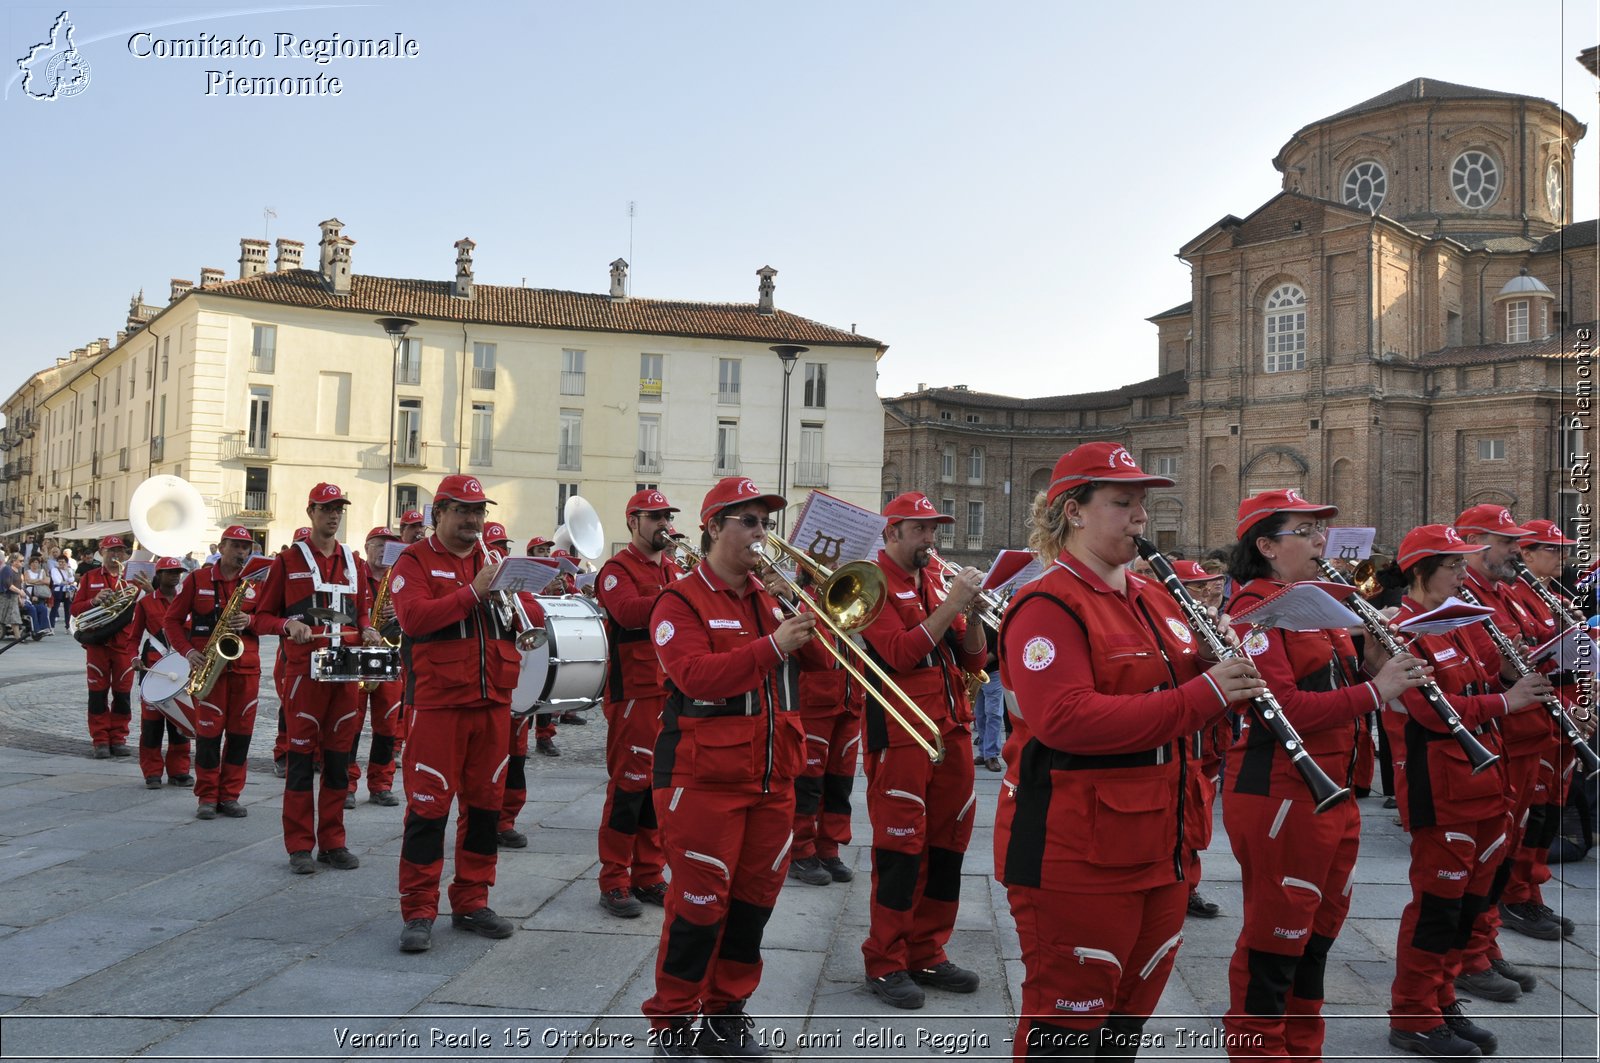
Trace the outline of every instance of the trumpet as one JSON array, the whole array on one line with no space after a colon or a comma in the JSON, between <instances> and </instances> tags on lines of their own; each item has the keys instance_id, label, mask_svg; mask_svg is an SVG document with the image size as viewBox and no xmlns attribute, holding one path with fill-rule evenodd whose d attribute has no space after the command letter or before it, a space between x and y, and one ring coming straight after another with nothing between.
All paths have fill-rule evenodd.
<instances>
[{"instance_id":1,"label":"trumpet","mask_svg":"<svg viewBox=\"0 0 1600 1063\"><path fill-rule=\"evenodd\" d=\"M818 584L814 610L820 622L835 636L837 646L824 641L822 645L861 688L922 747L935 765L942 762L946 753L938 725L848 636L871 625L887 600L886 580L877 566L865 561L850 562L832 571L777 536L771 534L766 539ZM779 568L760 541L751 546L765 570L774 573L798 600L804 595L799 585ZM844 648L849 647L858 659L899 703L898 708L847 659ZM927 732L927 737L907 718L912 715ZM792 614L798 615L798 604L789 607Z\"/></svg>"},{"instance_id":2,"label":"trumpet","mask_svg":"<svg viewBox=\"0 0 1600 1063\"><path fill-rule=\"evenodd\" d=\"M501 626L516 633L515 643L518 650L524 653L537 649L545 644L548 636L544 628L534 624L528 616L516 592L502 590L491 592L489 602L496 614ZM487 547L480 534L476 540L488 564L497 564L504 560L504 555Z\"/></svg>"},{"instance_id":3,"label":"trumpet","mask_svg":"<svg viewBox=\"0 0 1600 1063\"><path fill-rule=\"evenodd\" d=\"M978 599L982 604L982 609L977 612L978 619L997 634L1009 598L994 591L979 591ZM946 582L952 579L962 571L962 567L946 560L935 550L930 549L929 556L939 567Z\"/></svg>"},{"instance_id":4,"label":"trumpet","mask_svg":"<svg viewBox=\"0 0 1600 1063\"><path fill-rule=\"evenodd\" d=\"M690 545L686 537L669 537L667 550L672 561L686 575L697 565L703 561L703 556Z\"/></svg>"}]
</instances>

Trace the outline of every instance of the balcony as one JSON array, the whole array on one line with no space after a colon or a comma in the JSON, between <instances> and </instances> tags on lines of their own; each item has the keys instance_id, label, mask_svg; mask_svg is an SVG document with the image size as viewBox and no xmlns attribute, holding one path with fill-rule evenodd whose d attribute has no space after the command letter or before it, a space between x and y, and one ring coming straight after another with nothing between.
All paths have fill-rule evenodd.
<instances>
[{"instance_id":1,"label":"balcony","mask_svg":"<svg viewBox=\"0 0 1600 1063\"><path fill-rule=\"evenodd\" d=\"M482 368L474 367L472 371L472 379L471 386L476 389L489 390L494 390L496 386L496 370L492 368Z\"/></svg>"},{"instance_id":2,"label":"balcony","mask_svg":"<svg viewBox=\"0 0 1600 1063\"><path fill-rule=\"evenodd\" d=\"M741 392L739 384L719 384L717 404L726 405L739 405L741 401Z\"/></svg>"},{"instance_id":3,"label":"balcony","mask_svg":"<svg viewBox=\"0 0 1600 1063\"><path fill-rule=\"evenodd\" d=\"M101 462L100 455L96 454L91 457L91 477L99 477L101 470Z\"/></svg>"},{"instance_id":4,"label":"balcony","mask_svg":"<svg viewBox=\"0 0 1600 1063\"><path fill-rule=\"evenodd\" d=\"M799 487L827 488L829 484L829 464L816 462L799 462L796 466L794 484Z\"/></svg>"},{"instance_id":5,"label":"balcony","mask_svg":"<svg viewBox=\"0 0 1600 1063\"><path fill-rule=\"evenodd\" d=\"M557 449L557 468L561 470L581 471L581 446L574 444L560 444Z\"/></svg>"},{"instance_id":6,"label":"balcony","mask_svg":"<svg viewBox=\"0 0 1600 1063\"><path fill-rule=\"evenodd\" d=\"M130 468L129 454L129 447L123 447L119 449L118 462L118 470L125 472Z\"/></svg>"},{"instance_id":7,"label":"balcony","mask_svg":"<svg viewBox=\"0 0 1600 1063\"><path fill-rule=\"evenodd\" d=\"M220 497L217 501L219 523L239 523L247 525L264 524L274 519L275 496L272 492L256 491L247 491Z\"/></svg>"},{"instance_id":8,"label":"balcony","mask_svg":"<svg viewBox=\"0 0 1600 1063\"><path fill-rule=\"evenodd\" d=\"M26 477L31 476L33 472L33 460L32 456L27 456L20 459L18 463L21 476Z\"/></svg>"},{"instance_id":9,"label":"balcony","mask_svg":"<svg viewBox=\"0 0 1600 1063\"><path fill-rule=\"evenodd\" d=\"M635 472L642 474L659 474L661 470L661 456L659 452L641 450L636 452Z\"/></svg>"},{"instance_id":10,"label":"balcony","mask_svg":"<svg viewBox=\"0 0 1600 1063\"><path fill-rule=\"evenodd\" d=\"M401 467L422 469L427 467L427 443L413 438L400 440L394 450L394 464L397 468Z\"/></svg>"},{"instance_id":11,"label":"balcony","mask_svg":"<svg viewBox=\"0 0 1600 1063\"><path fill-rule=\"evenodd\" d=\"M714 474L720 477L741 475L741 465L737 455L726 455L715 458Z\"/></svg>"},{"instance_id":12,"label":"balcony","mask_svg":"<svg viewBox=\"0 0 1600 1063\"><path fill-rule=\"evenodd\" d=\"M152 438L150 444L150 462L159 462L163 460L164 450L164 436L157 436Z\"/></svg>"},{"instance_id":13,"label":"balcony","mask_svg":"<svg viewBox=\"0 0 1600 1063\"><path fill-rule=\"evenodd\" d=\"M586 394L586 373L581 371L562 371L560 383L560 394L579 396Z\"/></svg>"},{"instance_id":14,"label":"balcony","mask_svg":"<svg viewBox=\"0 0 1600 1063\"><path fill-rule=\"evenodd\" d=\"M242 430L222 436L220 448L220 460L225 462L242 460L259 461L270 461L276 459L277 439L276 434L263 436L259 434L253 436Z\"/></svg>"},{"instance_id":15,"label":"balcony","mask_svg":"<svg viewBox=\"0 0 1600 1063\"><path fill-rule=\"evenodd\" d=\"M984 549L983 538L981 535L975 536L969 534L966 539L965 549L969 551L981 551Z\"/></svg>"}]
</instances>

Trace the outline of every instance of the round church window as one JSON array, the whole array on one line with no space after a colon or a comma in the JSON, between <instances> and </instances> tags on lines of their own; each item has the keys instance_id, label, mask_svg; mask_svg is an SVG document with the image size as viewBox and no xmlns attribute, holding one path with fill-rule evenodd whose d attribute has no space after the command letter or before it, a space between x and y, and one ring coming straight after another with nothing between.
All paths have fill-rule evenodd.
<instances>
[{"instance_id":1,"label":"round church window","mask_svg":"<svg viewBox=\"0 0 1600 1063\"><path fill-rule=\"evenodd\" d=\"M1562 168L1559 162L1551 161L1548 166L1545 183L1545 188L1549 209L1559 219L1562 215L1564 199L1564 194Z\"/></svg>"},{"instance_id":2,"label":"round church window","mask_svg":"<svg viewBox=\"0 0 1600 1063\"><path fill-rule=\"evenodd\" d=\"M1352 167L1346 176L1343 185L1343 200L1345 204L1374 214L1378 212L1384 201L1386 194L1387 175L1383 167L1375 161L1363 161Z\"/></svg>"},{"instance_id":3,"label":"round church window","mask_svg":"<svg viewBox=\"0 0 1600 1063\"><path fill-rule=\"evenodd\" d=\"M1474 209L1488 207L1497 197L1500 184L1500 177L1497 165L1491 157L1482 151L1469 150L1458 156L1453 164L1451 174L1451 184L1454 195L1463 206Z\"/></svg>"}]
</instances>

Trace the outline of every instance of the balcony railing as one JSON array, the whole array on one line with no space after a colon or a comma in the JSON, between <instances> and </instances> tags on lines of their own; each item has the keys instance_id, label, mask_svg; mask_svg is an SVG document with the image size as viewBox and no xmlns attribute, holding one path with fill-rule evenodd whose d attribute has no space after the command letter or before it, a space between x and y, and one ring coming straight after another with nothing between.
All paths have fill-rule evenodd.
<instances>
[{"instance_id":1,"label":"balcony railing","mask_svg":"<svg viewBox=\"0 0 1600 1063\"><path fill-rule=\"evenodd\" d=\"M635 472L640 473L659 474L661 470L661 456L659 452L645 451L636 451Z\"/></svg>"},{"instance_id":2,"label":"balcony railing","mask_svg":"<svg viewBox=\"0 0 1600 1063\"><path fill-rule=\"evenodd\" d=\"M740 461L737 455L720 456L715 459L714 474L720 476L732 476L741 475Z\"/></svg>"},{"instance_id":3,"label":"balcony railing","mask_svg":"<svg viewBox=\"0 0 1600 1063\"><path fill-rule=\"evenodd\" d=\"M976 536L969 534L966 538L966 543L965 548L969 551L981 551L983 548L983 538L981 534Z\"/></svg>"},{"instance_id":4,"label":"balcony railing","mask_svg":"<svg viewBox=\"0 0 1600 1063\"><path fill-rule=\"evenodd\" d=\"M426 452L428 443L410 438L404 438L397 442L394 453L394 464L398 467L427 468Z\"/></svg>"},{"instance_id":5,"label":"balcony railing","mask_svg":"<svg viewBox=\"0 0 1600 1063\"><path fill-rule=\"evenodd\" d=\"M481 368L475 367L472 371L472 387L477 389L492 390L496 388L496 370L492 368Z\"/></svg>"},{"instance_id":6,"label":"balcony railing","mask_svg":"<svg viewBox=\"0 0 1600 1063\"><path fill-rule=\"evenodd\" d=\"M574 444L562 444L557 447L557 468L563 470L581 470L581 446Z\"/></svg>"},{"instance_id":7,"label":"balcony railing","mask_svg":"<svg viewBox=\"0 0 1600 1063\"><path fill-rule=\"evenodd\" d=\"M829 484L829 463L800 462L796 464L795 485L801 487L827 488Z\"/></svg>"},{"instance_id":8,"label":"balcony railing","mask_svg":"<svg viewBox=\"0 0 1600 1063\"><path fill-rule=\"evenodd\" d=\"M129 447L123 447L119 449L118 466L119 471L128 471L129 467Z\"/></svg>"},{"instance_id":9,"label":"balcony railing","mask_svg":"<svg viewBox=\"0 0 1600 1063\"><path fill-rule=\"evenodd\" d=\"M159 462L163 460L164 450L164 436L157 436L152 438L150 444L150 462Z\"/></svg>"},{"instance_id":10,"label":"balcony railing","mask_svg":"<svg viewBox=\"0 0 1600 1063\"><path fill-rule=\"evenodd\" d=\"M740 392L740 386L736 384L719 384L718 397L718 403L725 405L737 405L741 403Z\"/></svg>"},{"instance_id":11,"label":"balcony railing","mask_svg":"<svg viewBox=\"0 0 1600 1063\"><path fill-rule=\"evenodd\" d=\"M274 511L274 495L266 491L252 491L248 490L243 493L243 505L239 512L241 516L248 518L271 519Z\"/></svg>"},{"instance_id":12,"label":"balcony railing","mask_svg":"<svg viewBox=\"0 0 1600 1063\"><path fill-rule=\"evenodd\" d=\"M257 436L252 438L250 434L241 430L223 437L221 444L221 460L226 461L244 460L272 460L276 458L277 440L275 435Z\"/></svg>"},{"instance_id":13,"label":"balcony railing","mask_svg":"<svg viewBox=\"0 0 1600 1063\"><path fill-rule=\"evenodd\" d=\"M100 455L96 454L91 457L91 476L96 477L100 476L101 462Z\"/></svg>"},{"instance_id":14,"label":"balcony railing","mask_svg":"<svg viewBox=\"0 0 1600 1063\"><path fill-rule=\"evenodd\" d=\"M31 455L20 459L19 465L20 473L23 477L31 476L33 471L33 459Z\"/></svg>"},{"instance_id":15,"label":"balcony railing","mask_svg":"<svg viewBox=\"0 0 1600 1063\"><path fill-rule=\"evenodd\" d=\"M408 385L416 385L420 383L420 372L421 368L420 359L411 362L402 357L397 365L396 378L396 383Z\"/></svg>"},{"instance_id":16,"label":"balcony railing","mask_svg":"<svg viewBox=\"0 0 1600 1063\"><path fill-rule=\"evenodd\" d=\"M560 385L560 395L586 395L586 373L582 371L562 371Z\"/></svg>"}]
</instances>

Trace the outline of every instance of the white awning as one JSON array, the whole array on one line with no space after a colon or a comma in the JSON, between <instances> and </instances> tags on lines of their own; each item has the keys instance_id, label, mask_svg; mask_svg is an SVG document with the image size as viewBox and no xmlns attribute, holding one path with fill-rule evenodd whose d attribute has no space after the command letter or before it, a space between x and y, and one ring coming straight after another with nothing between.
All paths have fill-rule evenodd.
<instances>
[{"instance_id":1,"label":"white awning","mask_svg":"<svg viewBox=\"0 0 1600 1063\"><path fill-rule=\"evenodd\" d=\"M106 536L119 534L130 537L132 533L131 524L126 520L118 520L104 521L81 525L58 534L57 538L77 540L81 539L98 540Z\"/></svg>"},{"instance_id":2,"label":"white awning","mask_svg":"<svg viewBox=\"0 0 1600 1063\"><path fill-rule=\"evenodd\" d=\"M43 528L52 527L57 523L53 520L47 520L28 524L15 528L0 531L0 537L9 537L21 535Z\"/></svg>"}]
</instances>

